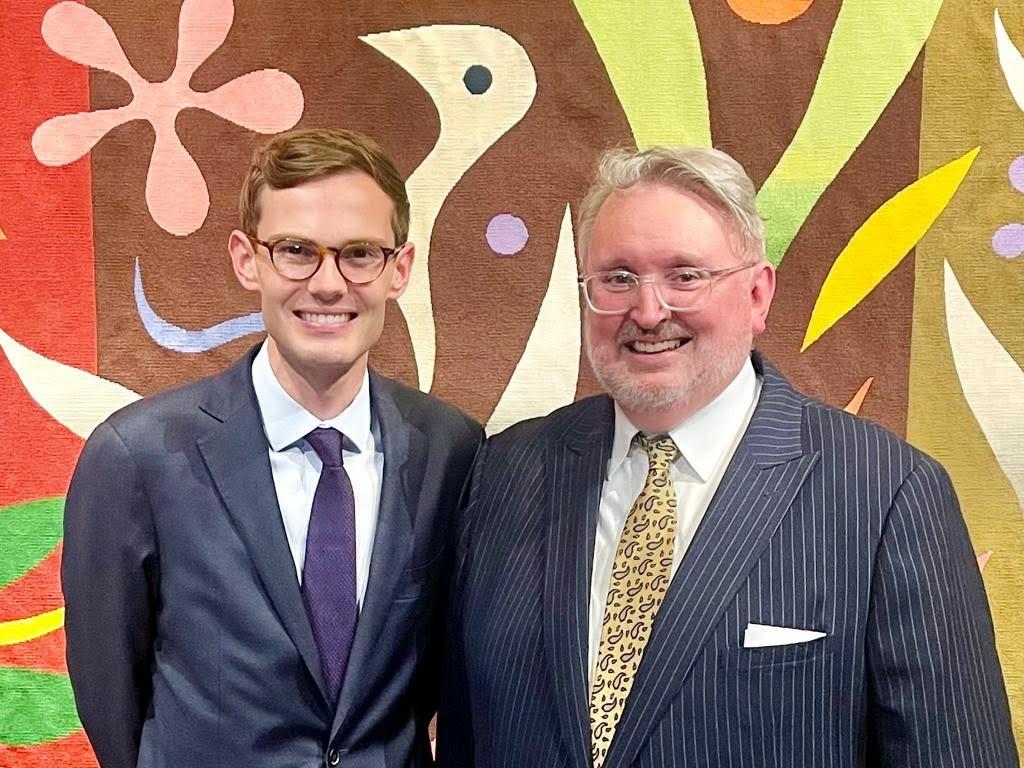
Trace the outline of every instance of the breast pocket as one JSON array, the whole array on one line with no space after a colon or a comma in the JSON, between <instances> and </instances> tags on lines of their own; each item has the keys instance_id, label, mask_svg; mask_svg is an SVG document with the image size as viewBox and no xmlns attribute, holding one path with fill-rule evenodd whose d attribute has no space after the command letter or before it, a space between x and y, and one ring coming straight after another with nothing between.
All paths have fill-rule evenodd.
<instances>
[{"instance_id":1,"label":"breast pocket","mask_svg":"<svg viewBox=\"0 0 1024 768\"><path fill-rule=\"evenodd\" d=\"M444 548L442 547L423 562L412 565L403 570L399 578L395 593L395 601L408 602L419 600L429 595L430 591L434 589L438 582L439 572L443 564Z\"/></svg>"},{"instance_id":2,"label":"breast pocket","mask_svg":"<svg viewBox=\"0 0 1024 768\"><path fill-rule=\"evenodd\" d=\"M754 752L755 764L764 768L798 768L812 763L832 764L832 757L821 763L821 755L830 755L835 759L836 737L845 685L839 685L840 671L832 637L827 636L806 642L758 648L731 647L720 656L721 695L729 702L745 740Z\"/></svg>"},{"instance_id":3,"label":"breast pocket","mask_svg":"<svg viewBox=\"0 0 1024 768\"><path fill-rule=\"evenodd\" d=\"M750 648L742 647L734 649L724 656L726 665L740 672L750 673L762 669L775 667L781 669L811 662L830 653L833 645L831 634L826 636L802 642Z\"/></svg>"}]
</instances>

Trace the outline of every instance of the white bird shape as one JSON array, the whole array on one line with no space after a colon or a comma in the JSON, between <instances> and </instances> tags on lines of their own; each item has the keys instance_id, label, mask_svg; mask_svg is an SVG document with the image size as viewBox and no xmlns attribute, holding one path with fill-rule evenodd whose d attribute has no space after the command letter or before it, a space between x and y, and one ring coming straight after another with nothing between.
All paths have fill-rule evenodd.
<instances>
[{"instance_id":1,"label":"white bird shape","mask_svg":"<svg viewBox=\"0 0 1024 768\"><path fill-rule=\"evenodd\" d=\"M406 182L412 210L409 239L417 245L417 255L405 294L398 300L408 326L417 366L419 389L429 391L433 383L436 352L435 327L430 287L429 261L430 243L435 221L448 195L471 166L502 136L525 116L533 102L537 87L535 71L526 52L518 42L501 30L477 25L433 25L360 36L361 40L391 59L416 79L432 98L440 119L440 131L436 144Z\"/></svg>"}]
</instances>

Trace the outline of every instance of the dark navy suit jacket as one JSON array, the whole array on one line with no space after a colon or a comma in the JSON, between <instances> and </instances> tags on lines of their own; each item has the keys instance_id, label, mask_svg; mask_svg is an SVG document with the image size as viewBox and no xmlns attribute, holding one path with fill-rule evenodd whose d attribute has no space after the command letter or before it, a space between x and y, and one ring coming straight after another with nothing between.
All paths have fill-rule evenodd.
<instances>
[{"instance_id":1,"label":"dark navy suit jacket","mask_svg":"<svg viewBox=\"0 0 1024 768\"><path fill-rule=\"evenodd\" d=\"M876 425L807 399L755 354L764 385L754 415L666 595L605 763L608 768L921 766L1008 768L1018 763L990 615L976 559L948 476L936 462ZM450 631L445 690L439 718L438 759L442 768L584 768L591 765L587 680L588 608L597 513L613 432L613 401L600 395L516 426L489 441L478 459L468 499ZM827 637L802 644L746 649L742 641L748 623L822 631Z\"/></svg>"},{"instance_id":2,"label":"dark navy suit jacket","mask_svg":"<svg viewBox=\"0 0 1024 768\"><path fill-rule=\"evenodd\" d=\"M319 766L337 759L347 768L392 768L431 765L427 729L436 702L438 626L453 550L455 509L482 435L481 427L451 407L393 381L370 373L371 407L380 427L384 461L382 491L368 584L338 708L328 706L318 654L304 608L275 493L266 440L251 379L252 352L223 374L144 400L118 412L96 430L84 448L67 497L62 578L65 593L68 666L82 722L103 767Z\"/></svg>"}]
</instances>

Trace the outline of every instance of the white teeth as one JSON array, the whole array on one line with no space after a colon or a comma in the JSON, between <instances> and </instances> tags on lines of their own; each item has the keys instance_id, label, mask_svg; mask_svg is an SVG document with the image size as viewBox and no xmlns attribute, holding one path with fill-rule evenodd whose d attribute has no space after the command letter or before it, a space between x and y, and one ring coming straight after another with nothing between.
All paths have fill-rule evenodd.
<instances>
[{"instance_id":1,"label":"white teeth","mask_svg":"<svg viewBox=\"0 0 1024 768\"><path fill-rule=\"evenodd\" d=\"M349 321L352 317L352 313L336 314L329 314L301 312L299 317L306 322L323 325L341 324Z\"/></svg>"},{"instance_id":2,"label":"white teeth","mask_svg":"<svg viewBox=\"0 0 1024 768\"><path fill-rule=\"evenodd\" d=\"M681 346L682 342L679 338L655 343L650 343L639 341L634 341L631 346L635 351L645 353L655 353L675 349Z\"/></svg>"}]
</instances>

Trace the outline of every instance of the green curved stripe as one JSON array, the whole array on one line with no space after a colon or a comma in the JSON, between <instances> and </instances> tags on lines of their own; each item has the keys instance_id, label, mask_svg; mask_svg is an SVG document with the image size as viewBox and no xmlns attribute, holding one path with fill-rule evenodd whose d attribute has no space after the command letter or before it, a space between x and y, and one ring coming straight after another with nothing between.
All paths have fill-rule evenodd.
<instances>
[{"instance_id":1,"label":"green curved stripe","mask_svg":"<svg viewBox=\"0 0 1024 768\"><path fill-rule=\"evenodd\" d=\"M688 0L575 0L575 6L602 59L631 128L637 147L642 149L655 145L711 146L711 135L706 80L699 37Z\"/></svg>"},{"instance_id":2,"label":"green curved stripe","mask_svg":"<svg viewBox=\"0 0 1024 768\"><path fill-rule=\"evenodd\" d=\"M761 190L758 199L759 212L767 220L767 248L769 260L778 264L823 192L832 182L874 125L912 67L931 31L943 0L903 0L899 2L880 2L876 0L845 0L841 7L814 91L802 122L789 146Z\"/></svg>"},{"instance_id":3,"label":"green curved stripe","mask_svg":"<svg viewBox=\"0 0 1024 768\"><path fill-rule=\"evenodd\" d=\"M80 728L68 676L25 669L0 667L0 744L14 747L31 746L59 739Z\"/></svg>"},{"instance_id":4,"label":"green curved stripe","mask_svg":"<svg viewBox=\"0 0 1024 768\"><path fill-rule=\"evenodd\" d=\"M54 497L0 508L0 590L29 571L52 552L61 539L64 505L64 497Z\"/></svg>"}]
</instances>

